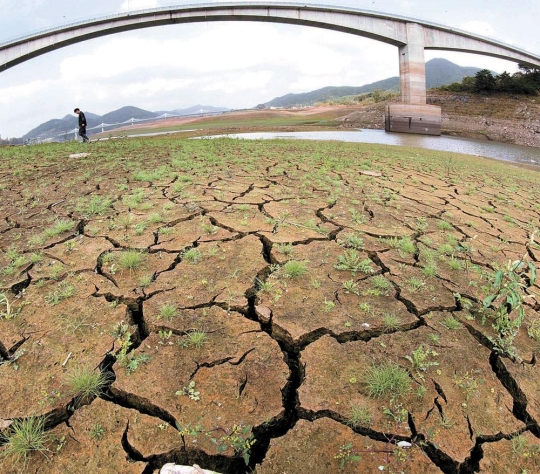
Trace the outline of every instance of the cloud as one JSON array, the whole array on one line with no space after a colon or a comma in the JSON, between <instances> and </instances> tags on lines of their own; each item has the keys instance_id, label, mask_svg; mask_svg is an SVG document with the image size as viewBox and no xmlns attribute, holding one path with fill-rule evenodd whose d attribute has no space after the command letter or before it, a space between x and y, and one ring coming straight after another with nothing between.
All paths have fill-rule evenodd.
<instances>
[{"instance_id":1,"label":"cloud","mask_svg":"<svg viewBox=\"0 0 540 474\"><path fill-rule=\"evenodd\" d=\"M172 79L160 78L153 78L144 82L136 82L123 87L120 93L121 96L129 99L143 97L151 97L162 94L185 89L185 88L194 84L195 80L184 79L184 80L176 78Z\"/></svg>"},{"instance_id":2,"label":"cloud","mask_svg":"<svg viewBox=\"0 0 540 474\"><path fill-rule=\"evenodd\" d=\"M228 94L232 94L244 92L247 90L258 90L269 85L272 79L273 75L272 71L265 70L267 71L247 72L249 73L237 72L230 73L216 81L215 76L205 77L207 78L203 81L207 83L201 87L201 91L222 91Z\"/></svg>"},{"instance_id":3,"label":"cloud","mask_svg":"<svg viewBox=\"0 0 540 474\"><path fill-rule=\"evenodd\" d=\"M43 80L35 80L27 83L11 86L0 88L0 104L10 104L15 101L29 99L36 94L49 90L53 85L55 81Z\"/></svg>"}]
</instances>

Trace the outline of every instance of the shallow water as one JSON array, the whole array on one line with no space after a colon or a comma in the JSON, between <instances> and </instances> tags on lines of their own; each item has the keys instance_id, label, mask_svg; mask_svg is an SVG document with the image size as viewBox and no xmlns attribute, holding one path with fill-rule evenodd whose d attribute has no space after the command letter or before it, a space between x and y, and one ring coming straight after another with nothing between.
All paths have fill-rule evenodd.
<instances>
[{"instance_id":1,"label":"shallow water","mask_svg":"<svg viewBox=\"0 0 540 474\"><path fill-rule=\"evenodd\" d=\"M540 165L540 148L531 147L487 141L475 140L454 137L417 135L397 133L389 133L381 130L361 129L347 131L325 131L303 132L260 132L220 135L234 138L257 139L271 139L278 138L320 140L333 140L349 142L371 143L415 147L466 154L525 164ZM207 138L214 138L218 136L208 136Z\"/></svg>"}]
</instances>

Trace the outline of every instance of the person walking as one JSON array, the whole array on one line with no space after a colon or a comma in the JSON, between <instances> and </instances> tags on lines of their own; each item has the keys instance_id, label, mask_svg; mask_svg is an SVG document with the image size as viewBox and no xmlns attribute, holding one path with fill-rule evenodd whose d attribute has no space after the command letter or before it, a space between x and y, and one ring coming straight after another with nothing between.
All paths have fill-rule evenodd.
<instances>
[{"instance_id":1,"label":"person walking","mask_svg":"<svg viewBox=\"0 0 540 474\"><path fill-rule=\"evenodd\" d=\"M74 113L78 115L79 134L82 138L83 139L83 143L89 142L89 138L86 134L86 130L87 124L85 115L79 108L75 108Z\"/></svg>"}]
</instances>

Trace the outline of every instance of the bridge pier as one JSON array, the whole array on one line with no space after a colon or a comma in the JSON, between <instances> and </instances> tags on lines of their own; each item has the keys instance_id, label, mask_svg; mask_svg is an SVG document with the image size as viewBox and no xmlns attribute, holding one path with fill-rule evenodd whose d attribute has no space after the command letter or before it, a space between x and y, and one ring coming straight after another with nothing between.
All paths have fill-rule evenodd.
<instances>
[{"instance_id":1,"label":"bridge pier","mask_svg":"<svg viewBox=\"0 0 540 474\"><path fill-rule=\"evenodd\" d=\"M426 105L426 83L424 49L424 31L423 26L417 23L406 23L407 44L399 48L399 59L401 103L387 106L385 116L385 131L434 135L441 135L441 107Z\"/></svg>"}]
</instances>

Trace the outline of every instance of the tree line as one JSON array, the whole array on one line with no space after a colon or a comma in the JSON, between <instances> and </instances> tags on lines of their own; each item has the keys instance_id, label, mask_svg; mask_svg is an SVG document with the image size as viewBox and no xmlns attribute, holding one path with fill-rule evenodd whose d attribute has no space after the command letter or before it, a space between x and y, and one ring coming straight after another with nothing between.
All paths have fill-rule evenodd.
<instances>
[{"instance_id":1,"label":"tree line","mask_svg":"<svg viewBox=\"0 0 540 474\"><path fill-rule=\"evenodd\" d=\"M496 92L511 93L530 95L537 95L540 91L540 69L518 64L519 71L513 74L506 72L497 75L486 69L479 70L474 77L468 76L462 79L461 83L457 82L438 88L441 90L457 92L465 92L492 93Z\"/></svg>"}]
</instances>

